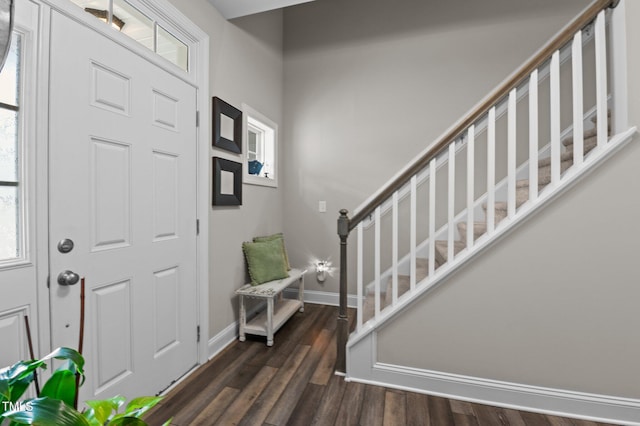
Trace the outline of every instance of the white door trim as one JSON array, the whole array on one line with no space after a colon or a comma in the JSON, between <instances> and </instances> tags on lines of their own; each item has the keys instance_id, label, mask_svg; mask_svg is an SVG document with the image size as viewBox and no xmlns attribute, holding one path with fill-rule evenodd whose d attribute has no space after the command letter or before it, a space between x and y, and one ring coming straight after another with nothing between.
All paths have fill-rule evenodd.
<instances>
[{"instance_id":1,"label":"white door trim","mask_svg":"<svg viewBox=\"0 0 640 426\"><path fill-rule=\"evenodd\" d=\"M38 111L37 138L38 142L37 163L37 200L38 272L38 298L40 313L39 338L42 355L51 349L49 295L46 286L49 273L48 232L48 145L49 41L51 8L91 28L170 73L193 85L197 91L197 109L202 116L197 131L197 214L200 224L200 231L197 240L197 282L199 306L197 307L201 337L198 348L198 358L200 365L208 360L209 310L208 237L209 195L209 143L210 125L207 119L210 107L209 94L209 36L166 0L136 0L141 4L154 12L158 20L177 30L188 42L190 49L190 72L186 73L128 37L103 24L67 0L32 0L42 5L40 17L40 43L39 62L37 66L38 84Z\"/></svg>"}]
</instances>

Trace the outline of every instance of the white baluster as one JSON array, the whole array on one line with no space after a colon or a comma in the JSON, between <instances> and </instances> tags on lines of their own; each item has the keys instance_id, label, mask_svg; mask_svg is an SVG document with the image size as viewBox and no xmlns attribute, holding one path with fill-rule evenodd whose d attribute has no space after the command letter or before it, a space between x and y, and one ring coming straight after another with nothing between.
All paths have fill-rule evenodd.
<instances>
[{"instance_id":1,"label":"white baluster","mask_svg":"<svg viewBox=\"0 0 640 426\"><path fill-rule=\"evenodd\" d=\"M467 229L466 244L468 248L471 248L474 242L474 224L475 220L474 215L475 187L474 189L475 173L474 169L475 157L475 126L471 125L467 132L468 136L467 147Z\"/></svg>"},{"instance_id":2,"label":"white baluster","mask_svg":"<svg viewBox=\"0 0 640 426\"><path fill-rule=\"evenodd\" d=\"M381 208L379 205L375 211L375 226L374 249L374 272L375 310L375 314L376 320L379 316L381 307L380 299L381 293L381 222Z\"/></svg>"},{"instance_id":3,"label":"white baluster","mask_svg":"<svg viewBox=\"0 0 640 426\"><path fill-rule=\"evenodd\" d=\"M611 84L612 106L611 129L614 135L620 133L628 129L628 90L627 81L628 77L627 68L627 40L626 5L624 0L621 0L618 4L611 12L609 31L608 46L610 50L610 58L611 62L610 67L611 74L609 78Z\"/></svg>"},{"instance_id":4,"label":"white baluster","mask_svg":"<svg viewBox=\"0 0 640 426\"><path fill-rule=\"evenodd\" d=\"M488 116L487 139L487 222L487 234L492 234L495 228L495 135L496 137L495 124L496 110L493 106L489 111Z\"/></svg>"},{"instance_id":5,"label":"white baluster","mask_svg":"<svg viewBox=\"0 0 640 426\"><path fill-rule=\"evenodd\" d=\"M507 187L508 193L507 197L508 211L508 217L511 218L515 215L516 211L516 127L516 104L517 100L516 95L517 95L515 88L509 93L508 106L508 151L507 149L508 161L507 167L508 183Z\"/></svg>"},{"instance_id":6,"label":"white baluster","mask_svg":"<svg viewBox=\"0 0 640 426\"><path fill-rule=\"evenodd\" d=\"M560 136L561 131L560 114L560 70L559 51L555 51L552 56L550 67L550 106L551 154L551 186L557 185L560 179L560 159L561 155Z\"/></svg>"},{"instance_id":7,"label":"white baluster","mask_svg":"<svg viewBox=\"0 0 640 426\"><path fill-rule=\"evenodd\" d=\"M448 160L448 234L448 264L454 261L454 227L455 205L455 140L449 145Z\"/></svg>"},{"instance_id":8,"label":"white baluster","mask_svg":"<svg viewBox=\"0 0 640 426\"><path fill-rule=\"evenodd\" d=\"M538 135L539 134L538 123L538 70L536 69L531 73L529 83L529 199L532 201L536 200L538 196L538 146L539 142Z\"/></svg>"},{"instance_id":9,"label":"white baluster","mask_svg":"<svg viewBox=\"0 0 640 426\"><path fill-rule=\"evenodd\" d=\"M601 149L606 143L608 138L607 99L607 68L606 45L605 10L603 10L598 15L595 22L595 39L596 61L596 93L597 115L597 121L596 125L597 131L597 144Z\"/></svg>"},{"instance_id":10,"label":"white baluster","mask_svg":"<svg viewBox=\"0 0 640 426\"><path fill-rule=\"evenodd\" d=\"M395 305L398 297L398 199L399 201L398 191L394 191L392 199L392 304Z\"/></svg>"},{"instance_id":11,"label":"white baluster","mask_svg":"<svg viewBox=\"0 0 640 426\"><path fill-rule=\"evenodd\" d=\"M417 199L417 176L415 175L411 178L410 187L410 210L411 208L410 217L410 287L412 291L415 288L416 282L416 266L417 226L416 221Z\"/></svg>"},{"instance_id":12,"label":"white baluster","mask_svg":"<svg viewBox=\"0 0 640 426\"><path fill-rule=\"evenodd\" d=\"M435 158L431 160L429 167L429 258L428 262L429 266L429 276L432 280L435 269L435 213L436 191L436 160Z\"/></svg>"},{"instance_id":13,"label":"white baluster","mask_svg":"<svg viewBox=\"0 0 640 426\"><path fill-rule=\"evenodd\" d=\"M363 238L364 222L360 222L357 227L357 324L357 330L360 331L363 323L363 253Z\"/></svg>"},{"instance_id":14,"label":"white baluster","mask_svg":"<svg viewBox=\"0 0 640 426\"><path fill-rule=\"evenodd\" d=\"M573 151L574 165L578 166L583 163L584 153L584 132L583 117L584 113L583 100L583 70L582 47L582 31L578 31L575 35L572 44L572 70L573 104Z\"/></svg>"}]
</instances>

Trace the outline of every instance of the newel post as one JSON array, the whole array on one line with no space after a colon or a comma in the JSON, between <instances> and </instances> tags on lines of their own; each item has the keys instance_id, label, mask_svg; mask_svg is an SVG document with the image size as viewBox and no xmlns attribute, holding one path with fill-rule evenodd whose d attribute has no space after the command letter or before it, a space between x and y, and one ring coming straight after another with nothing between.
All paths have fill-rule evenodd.
<instances>
[{"instance_id":1,"label":"newel post","mask_svg":"<svg viewBox=\"0 0 640 426\"><path fill-rule=\"evenodd\" d=\"M349 224L348 211L342 208L338 222L337 228L340 241L340 277L339 300L339 313L337 323L337 355L335 367L335 372L339 374L346 374L346 345L348 333L347 300L347 240L349 233Z\"/></svg>"}]
</instances>

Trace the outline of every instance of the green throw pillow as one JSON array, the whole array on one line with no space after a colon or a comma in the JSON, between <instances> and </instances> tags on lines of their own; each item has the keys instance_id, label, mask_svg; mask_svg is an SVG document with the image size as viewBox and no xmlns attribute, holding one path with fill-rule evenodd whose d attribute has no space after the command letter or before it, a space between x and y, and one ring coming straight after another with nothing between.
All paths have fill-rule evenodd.
<instances>
[{"instance_id":1,"label":"green throw pillow","mask_svg":"<svg viewBox=\"0 0 640 426\"><path fill-rule=\"evenodd\" d=\"M280 240L282 245L282 249L284 257L287 270L292 270L290 265L289 260L284 241L284 237L282 233L277 233L272 235L256 237L252 240L255 242L261 242L275 240Z\"/></svg>"},{"instance_id":2,"label":"green throw pillow","mask_svg":"<svg viewBox=\"0 0 640 426\"><path fill-rule=\"evenodd\" d=\"M288 277L288 274L280 240L274 239L275 240L256 242L244 242L242 247L247 263L252 286L258 285L263 283Z\"/></svg>"}]
</instances>

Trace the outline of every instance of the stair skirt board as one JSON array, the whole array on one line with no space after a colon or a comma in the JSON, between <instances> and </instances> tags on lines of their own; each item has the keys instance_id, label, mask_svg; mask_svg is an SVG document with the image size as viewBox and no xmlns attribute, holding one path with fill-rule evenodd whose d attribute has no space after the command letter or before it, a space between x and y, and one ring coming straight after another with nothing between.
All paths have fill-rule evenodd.
<instances>
[{"instance_id":1,"label":"stair skirt board","mask_svg":"<svg viewBox=\"0 0 640 426\"><path fill-rule=\"evenodd\" d=\"M587 176L632 140L636 134L636 127L611 137L605 146L593 149L594 155L584 159L583 167L577 171L569 168L555 188L540 193L535 202L525 202L512 218L507 218L498 224L491 236L484 235L474 242L473 251L469 252L466 248L451 262L447 262L435 271L433 277L417 283L415 289L398 298L397 304L387 307L372 321L365 322L359 331L353 332L349 337L346 350L346 379L353 381L443 396L452 398L510 408L614 423L640 426L640 400L636 400L531 386L422 370L406 367L377 363L376 344L377 330L416 301L419 297L451 277L459 268L523 223L537 211Z\"/></svg>"},{"instance_id":2,"label":"stair skirt board","mask_svg":"<svg viewBox=\"0 0 640 426\"><path fill-rule=\"evenodd\" d=\"M426 370L375 362L376 333L371 333L361 343L355 352L347 351L347 381L357 382L438 396L470 402L539 413L608 423L640 426L640 400L615 397L528 385Z\"/></svg>"},{"instance_id":3,"label":"stair skirt board","mask_svg":"<svg viewBox=\"0 0 640 426\"><path fill-rule=\"evenodd\" d=\"M458 253L452 262L447 262L435 270L432 280L428 277L421 281L417 282L415 290L407 292L398 298L397 304L385 308L379 315L376 321L366 321L359 332L352 333L347 344L347 350L368 333L372 332L409 305L420 295L433 288L439 284L459 267L475 257L525 221L533 214L548 203L559 196L589 174L610 157L632 140L637 131L635 126L611 137L603 147L596 147L591 151L593 155L584 158L584 162L579 170L571 168L564 173L560 181L554 188L551 183L538 196L534 202L527 201L520 206L512 218L506 218L496 224L495 230L491 235L483 234L479 239L475 240L471 252L466 247ZM390 274L385 272L380 279L386 279ZM419 248L426 244L421 243ZM424 285L426 279L428 285Z\"/></svg>"}]
</instances>

